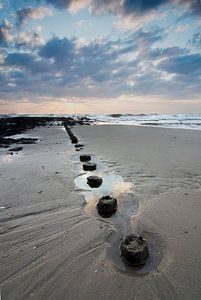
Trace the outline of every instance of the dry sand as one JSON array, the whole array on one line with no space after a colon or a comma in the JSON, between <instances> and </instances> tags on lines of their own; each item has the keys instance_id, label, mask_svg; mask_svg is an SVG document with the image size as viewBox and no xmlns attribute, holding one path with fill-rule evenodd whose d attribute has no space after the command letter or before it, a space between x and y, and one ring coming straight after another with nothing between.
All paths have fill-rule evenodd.
<instances>
[{"instance_id":1,"label":"dry sand","mask_svg":"<svg viewBox=\"0 0 201 300\"><path fill-rule=\"evenodd\" d=\"M73 131L85 145L83 153L93 153L102 166L100 172L122 175L125 181L133 184L134 190L120 196L118 213L108 220L97 217L93 205L84 211L82 192L76 187L73 180L81 171L81 165L77 164L79 156L75 155L75 151L63 129L58 127L41 128L30 131L31 137L40 136L40 142L35 145L25 145L23 151L13 155L5 155L5 149L0 152L0 256L0 283L2 300L45 299L89 300L96 299L104 300L155 299L201 299L201 259L200 254L201 242L200 238L201 230L200 218L201 208L201 131L152 128L110 125L111 126L84 126L74 127ZM150 257L146 267L140 270L125 268L118 256L118 244L120 236L128 232L139 232L147 238L150 246Z\"/></svg>"}]
</instances>

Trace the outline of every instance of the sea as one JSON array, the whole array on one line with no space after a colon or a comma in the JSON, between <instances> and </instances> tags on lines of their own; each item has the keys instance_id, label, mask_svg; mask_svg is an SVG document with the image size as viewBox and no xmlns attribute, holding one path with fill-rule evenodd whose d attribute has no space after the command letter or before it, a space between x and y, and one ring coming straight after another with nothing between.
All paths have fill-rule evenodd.
<instances>
[{"instance_id":1,"label":"sea","mask_svg":"<svg viewBox=\"0 0 201 300\"><path fill-rule=\"evenodd\" d=\"M175 128L192 129L197 130L201 130L201 114L120 114L98 115L78 115L76 114L72 115L65 114L61 115L47 114L25 114L27 115L21 114L10 114L12 115L0 114L0 118L14 117L19 116L34 117L42 117L42 116L46 117L50 116L51 117L55 116L56 117L60 116L67 117L71 117L76 118L81 116L83 117L87 117L94 122L94 124L100 125L109 124L114 125L112 124L126 125L145 126L158 127Z\"/></svg>"}]
</instances>

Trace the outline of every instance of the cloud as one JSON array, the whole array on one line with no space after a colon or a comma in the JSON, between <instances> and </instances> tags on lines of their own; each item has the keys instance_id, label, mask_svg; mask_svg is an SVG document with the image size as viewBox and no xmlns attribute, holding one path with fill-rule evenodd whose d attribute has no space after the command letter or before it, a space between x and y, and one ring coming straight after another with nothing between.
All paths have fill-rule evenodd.
<instances>
[{"instance_id":1,"label":"cloud","mask_svg":"<svg viewBox=\"0 0 201 300\"><path fill-rule=\"evenodd\" d=\"M167 5L179 6L183 9L183 13L178 20L178 22L184 18L195 15L201 15L201 7L200 0L135 0L74 0L38 0L38 2L42 4L45 1L48 5L52 5L58 9L67 9L72 13L76 12L86 6L92 14L100 15L105 14L111 14L119 17L115 25L119 29L138 29L146 23L150 22L157 18L157 19L161 18L165 16L165 12ZM163 7L163 12L161 11L161 7ZM182 30L181 26L178 30Z\"/></svg>"},{"instance_id":2,"label":"cloud","mask_svg":"<svg viewBox=\"0 0 201 300\"><path fill-rule=\"evenodd\" d=\"M197 14L201 14L201 9L200 0L151 0L153 1L147 0L123 0L125 1L117 0L109 0L111 1L105 0L46 0L46 3L52 5L57 8L62 9L68 9L69 7L74 5L78 7L82 7L86 5L95 13L99 14L106 13L110 13L118 15L142 15L154 10L157 10L158 8L167 4L174 4L183 5L186 9L191 11ZM37 0L40 2L42 0Z\"/></svg>"},{"instance_id":3,"label":"cloud","mask_svg":"<svg viewBox=\"0 0 201 300\"><path fill-rule=\"evenodd\" d=\"M152 49L148 52L148 56L149 60L159 60L160 62L164 59L170 59L172 57L176 57L180 56L185 55L189 52L189 50L185 48L176 47L174 46L175 47L162 48L158 48Z\"/></svg>"},{"instance_id":4,"label":"cloud","mask_svg":"<svg viewBox=\"0 0 201 300\"><path fill-rule=\"evenodd\" d=\"M192 11L194 14L201 15L201 4L200 0L175 0L176 2L177 3L178 3L185 6L187 9L187 11Z\"/></svg>"},{"instance_id":5,"label":"cloud","mask_svg":"<svg viewBox=\"0 0 201 300\"><path fill-rule=\"evenodd\" d=\"M161 5L163 5L169 2L169 0L151 0L153 1L145 0L139 0L141 1L135 0L125 0L123 6L123 10L125 14L131 14L134 12L136 12L136 14L143 14L151 10L155 9Z\"/></svg>"},{"instance_id":6,"label":"cloud","mask_svg":"<svg viewBox=\"0 0 201 300\"><path fill-rule=\"evenodd\" d=\"M193 46L197 48L201 48L201 33L199 32L197 33L195 33L192 38L188 43Z\"/></svg>"},{"instance_id":7,"label":"cloud","mask_svg":"<svg viewBox=\"0 0 201 300\"><path fill-rule=\"evenodd\" d=\"M14 40L15 42L15 48L32 49L37 49L37 48L45 43L45 41L41 33L42 30L40 26L36 28L28 31L20 31L16 36Z\"/></svg>"},{"instance_id":8,"label":"cloud","mask_svg":"<svg viewBox=\"0 0 201 300\"><path fill-rule=\"evenodd\" d=\"M140 96L144 95L180 98L194 97L201 92L201 88L199 80L201 73L200 67L201 63L199 54L191 54L189 50L185 48L175 47L161 48L157 47L163 39L166 33L165 31L157 26L153 26L146 30L138 29L133 32L125 33L122 38L112 39L103 38L85 43L81 43L79 39L73 38L60 38L55 36L46 42L40 39L40 29L37 36L34 31L24 32L20 32L18 36L18 43L9 53L5 53L5 58L1 61L0 72L1 79L0 86L0 99L7 97L17 98L24 97L30 98L45 97L78 97L82 98L93 97L103 98L112 97L118 97L122 95L131 95ZM190 86L187 82L191 82Z\"/></svg>"},{"instance_id":9,"label":"cloud","mask_svg":"<svg viewBox=\"0 0 201 300\"><path fill-rule=\"evenodd\" d=\"M93 12L98 13L103 13L107 12L119 15L128 16L141 16L157 10L162 6L167 6L165 5L171 4L183 6L183 7L186 11L191 12L195 14L201 14L201 5L200 0L151 0L153 1L147 0L126 0L122 1L118 0L118 1L114 0L110 1L104 0L91 0L90 4L90 8L91 6Z\"/></svg>"},{"instance_id":10,"label":"cloud","mask_svg":"<svg viewBox=\"0 0 201 300\"><path fill-rule=\"evenodd\" d=\"M165 60L161 63L159 67L169 73L172 73L187 76L191 75L191 78L195 76L201 76L201 55L199 54L188 54L190 55L178 56L171 58L169 58Z\"/></svg>"},{"instance_id":11,"label":"cloud","mask_svg":"<svg viewBox=\"0 0 201 300\"><path fill-rule=\"evenodd\" d=\"M38 0L39 3L44 3L44 1L48 4L53 6L58 9L69 9L69 11L73 13L77 12L77 10L81 9L86 6L90 6L89 5L91 1L92 0Z\"/></svg>"},{"instance_id":12,"label":"cloud","mask_svg":"<svg viewBox=\"0 0 201 300\"><path fill-rule=\"evenodd\" d=\"M180 33L186 31L188 28L189 30L190 25L188 24L180 24L178 25L174 28L175 32ZM170 28L170 30L173 30L173 28Z\"/></svg>"},{"instance_id":13,"label":"cloud","mask_svg":"<svg viewBox=\"0 0 201 300\"><path fill-rule=\"evenodd\" d=\"M127 37L123 40L109 41L104 39L100 39L86 44L80 44L79 40L54 37L42 46L40 46L38 53L32 54L28 52L16 52L10 53L5 57L3 67L7 78L9 78L9 82L15 82L16 86L11 87L14 92L18 95L24 92L43 95L63 96L67 94L71 96L77 95L86 97L92 95L106 96L119 95L126 87L123 78L127 78L133 73L137 71L139 61L135 57L131 62L128 54L132 55L139 46L136 39L141 35L141 42L147 40L146 47L159 39L159 32L154 30L149 33L141 31ZM8 94L12 91L6 90ZM4 89L2 88L1 96Z\"/></svg>"},{"instance_id":14,"label":"cloud","mask_svg":"<svg viewBox=\"0 0 201 300\"><path fill-rule=\"evenodd\" d=\"M32 55L27 53L20 53L14 52L16 53L9 53L5 60L5 64L10 65L18 66L23 67L29 66L33 64L33 61L34 59Z\"/></svg>"},{"instance_id":15,"label":"cloud","mask_svg":"<svg viewBox=\"0 0 201 300\"><path fill-rule=\"evenodd\" d=\"M9 42L13 39L13 38L10 31L11 29L11 27L8 21L3 19L2 24L0 24L0 46L3 47L7 47Z\"/></svg>"},{"instance_id":16,"label":"cloud","mask_svg":"<svg viewBox=\"0 0 201 300\"><path fill-rule=\"evenodd\" d=\"M58 63L66 63L66 61L72 62L73 57L74 53L74 41L67 38L60 39L56 37L54 37L50 40L40 49L39 54L42 57L46 58L50 58L57 62Z\"/></svg>"},{"instance_id":17,"label":"cloud","mask_svg":"<svg viewBox=\"0 0 201 300\"><path fill-rule=\"evenodd\" d=\"M77 0L78 1L74 0L46 0L47 4L50 4L56 7L57 8L61 9L65 9L69 7L70 6L72 2L82 2L82 0L81 1Z\"/></svg>"},{"instance_id":18,"label":"cloud","mask_svg":"<svg viewBox=\"0 0 201 300\"><path fill-rule=\"evenodd\" d=\"M41 6L37 8L33 7L28 7L20 9L17 10L16 13L18 24L21 25L27 21L31 19L40 19L46 16L51 16L52 14L52 10L51 12L50 8L43 6Z\"/></svg>"},{"instance_id":19,"label":"cloud","mask_svg":"<svg viewBox=\"0 0 201 300\"><path fill-rule=\"evenodd\" d=\"M6 58L5 57L4 63L6 66L15 67L17 67L17 70L20 70L25 72L32 73L32 75L41 74L45 73L50 71L49 64L48 65L46 60L41 61L35 56L29 53L23 52L18 52L20 53L15 52L13 53L9 53Z\"/></svg>"}]
</instances>

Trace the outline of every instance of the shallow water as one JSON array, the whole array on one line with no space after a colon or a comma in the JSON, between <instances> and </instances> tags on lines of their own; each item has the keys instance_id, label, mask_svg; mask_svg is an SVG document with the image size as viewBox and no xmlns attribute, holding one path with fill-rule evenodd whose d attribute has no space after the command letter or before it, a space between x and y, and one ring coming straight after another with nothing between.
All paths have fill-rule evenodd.
<instances>
[{"instance_id":1,"label":"shallow water","mask_svg":"<svg viewBox=\"0 0 201 300\"><path fill-rule=\"evenodd\" d=\"M149 247L149 256L145 265L138 267L132 267L126 264L121 257L121 254L120 245L125 235L123 232L119 231L115 231L111 230L108 234L106 238L109 244L107 252L108 257L112 260L114 266L120 271L125 272L129 275L133 276L140 275L145 275L152 271L156 271L158 266L160 265L164 253L164 249L165 247L164 242L160 237L160 236L155 233L147 231L145 231L141 233L143 237L147 240Z\"/></svg>"},{"instance_id":2,"label":"shallow water","mask_svg":"<svg viewBox=\"0 0 201 300\"><path fill-rule=\"evenodd\" d=\"M163 255L164 244L158 235L148 231L141 233L147 240L149 245L149 257L146 264L140 268L134 268L127 265L121 257L120 245L124 236L132 232L130 225L131 223L131 218L138 214L139 208L139 203L134 192L134 185L129 182L125 182L122 176L114 172L111 168L112 164L114 166L111 162L99 161L93 154L91 161L97 163L97 170L87 172L83 171L82 164L79 160L79 155L75 155L71 158L76 162L73 168L74 172L78 174L74 179L74 182L78 192L82 194L85 202L84 211L87 215L94 217L107 223L109 226L106 237L106 241L108 245L107 252L107 256L117 270L118 270L132 276L141 275L145 275L151 271L156 270L160 263ZM108 196L108 195L117 199L118 203L118 208L116 213L110 218L102 218L98 213L96 207L99 199L104 196ZM103 181L101 186L98 188L91 188L87 183L87 176L94 175L101 177Z\"/></svg>"},{"instance_id":3,"label":"shallow water","mask_svg":"<svg viewBox=\"0 0 201 300\"><path fill-rule=\"evenodd\" d=\"M39 139L40 137L38 135L36 136L32 133L28 134L30 133L19 133L21 134L17 134L5 137L6 138L18 139L25 138L30 139L31 138L35 138Z\"/></svg>"},{"instance_id":4,"label":"shallow water","mask_svg":"<svg viewBox=\"0 0 201 300\"><path fill-rule=\"evenodd\" d=\"M109 173L103 174L101 171L97 170L98 171L93 171L82 174L76 177L74 180L76 187L82 190L91 192L90 193L90 195L86 198L94 198L101 197L109 195L113 197L118 197L120 194L128 192L132 189L133 185L132 184L128 182L124 182L122 176L114 174L115 173ZM90 188L88 184L87 183L87 176L88 178L91 174L101 177L103 181L100 187L98 188ZM84 193L85 198L86 197L86 193Z\"/></svg>"},{"instance_id":5,"label":"shallow water","mask_svg":"<svg viewBox=\"0 0 201 300\"><path fill-rule=\"evenodd\" d=\"M22 155L20 152L13 152L12 156L10 153L8 153L4 154L4 153L0 155L0 162L3 163L12 163L14 160ZM7 150L8 152L8 149Z\"/></svg>"}]
</instances>

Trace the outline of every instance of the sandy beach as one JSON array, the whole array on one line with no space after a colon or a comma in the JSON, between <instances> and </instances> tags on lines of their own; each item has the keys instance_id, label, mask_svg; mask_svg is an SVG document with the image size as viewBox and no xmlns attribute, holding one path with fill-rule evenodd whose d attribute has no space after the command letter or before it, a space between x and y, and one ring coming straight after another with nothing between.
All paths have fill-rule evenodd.
<instances>
[{"instance_id":1,"label":"sandy beach","mask_svg":"<svg viewBox=\"0 0 201 300\"><path fill-rule=\"evenodd\" d=\"M201 242L200 238L201 230L200 218L201 206L201 131L191 130L112 125L75 126L71 129L85 148L77 153L64 128L60 126L42 127L27 131L31 138L38 137L39 141L33 145L23 145L24 149L17 154L9 155L5 149L0 150L0 275L1 300L47 299L90 300L168 299L197 300L201 298L201 263L200 254ZM119 255L119 245L121 237L131 232L140 233L146 238L150 248L150 256L146 265L140 269L129 268L123 263ZM97 173L103 176L103 187L97 192L85 188L85 174L79 161L79 153L90 153L98 166ZM118 212L109 219L102 218L97 214L95 206L99 194L109 192L112 184L111 192L118 198Z\"/></svg>"}]
</instances>

